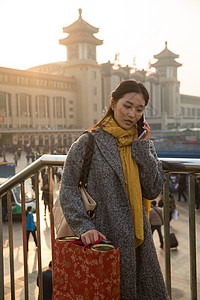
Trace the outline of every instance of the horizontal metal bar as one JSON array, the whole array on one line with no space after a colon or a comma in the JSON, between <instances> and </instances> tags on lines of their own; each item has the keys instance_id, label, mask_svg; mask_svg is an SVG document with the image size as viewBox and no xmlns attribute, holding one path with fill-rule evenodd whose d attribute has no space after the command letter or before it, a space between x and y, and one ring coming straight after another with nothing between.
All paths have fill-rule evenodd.
<instances>
[{"instance_id":1,"label":"horizontal metal bar","mask_svg":"<svg viewBox=\"0 0 200 300\"><path fill-rule=\"evenodd\" d=\"M17 186L19 182L24 181L30 177L36 172L41 170L42 169L47 166L61 166L65 163L66 155L49 155L45 154L38 159L34 162L9 179L0 186L0 196L1 196L6 193L7 189L12 189ZM159 158L163 165L164 170L168 172L174 173L178 173L183 172L181 173L196 172L200 172L200 159L196 159L170 158Z\"/></svg>"},{"instance_id":2,"label":"horizontal metal bar","mask_svg":"<svg viewBox=\"0 0 200 300\"><path fill-rule=\"evenodd\" d=\"M12 189L18 185L21 181L24 181L31 177L35 172L39 171L45 167L48 166L61 166L65 163L66 155L43 155L38 159L19 172L15 175L8 179L7 181L0 185L0 196L4 195L8 189Z\"/></svg>"}]
</instances>

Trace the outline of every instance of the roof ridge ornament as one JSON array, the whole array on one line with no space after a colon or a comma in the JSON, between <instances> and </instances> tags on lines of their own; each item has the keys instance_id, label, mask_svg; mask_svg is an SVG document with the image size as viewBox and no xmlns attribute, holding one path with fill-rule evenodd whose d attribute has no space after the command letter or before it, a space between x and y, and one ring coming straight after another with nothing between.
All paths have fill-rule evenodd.
<instances>
[{"instance_id":1,"label":"roof ridge ornament","mask_svg":"<svg viewBox=\"0 0 200 300\"><path fill-rule=\"evenodd\" d=\"M167 49L167 46L168 42L166 40L165 42L165 49Z\"/></svg>"},{"instance_id":2,"label":"roof ridge ornament","mask_svg":"<svg viewBox=\"0 0 200 300\"><path fill-rule=\"evenodd\" d=\"M78 10L79 14L79 18L82 18L82 9L80 7Z\"/></svg>"}]
</instances>

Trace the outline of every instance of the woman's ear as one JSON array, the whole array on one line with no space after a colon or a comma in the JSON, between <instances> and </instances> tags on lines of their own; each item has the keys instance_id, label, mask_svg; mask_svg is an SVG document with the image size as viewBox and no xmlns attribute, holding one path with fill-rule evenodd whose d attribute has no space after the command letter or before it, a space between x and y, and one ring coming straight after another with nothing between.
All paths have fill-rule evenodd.
<instances>
[{"instance_id":1,"label":"woman's ear","mask_svg":"<svg viewBox=\"0 0 200 300\"><path fill-rule=\"evenodd\" d=\"M111 109L114 110L115 104L114 100L112 98L110 103L111 105Z\"/></svg>"}]
</instances>

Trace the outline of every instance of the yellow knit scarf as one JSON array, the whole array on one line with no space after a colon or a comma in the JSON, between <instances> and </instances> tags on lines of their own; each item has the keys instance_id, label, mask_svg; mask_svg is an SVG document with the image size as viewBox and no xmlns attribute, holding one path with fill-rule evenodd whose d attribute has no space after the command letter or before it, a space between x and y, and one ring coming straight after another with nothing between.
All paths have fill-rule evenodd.
<instances>
[{"instance_id":1,"label":"yellow knit scarf","mask_svg":"<svg viewBox=\"0 0 200 300\"><path fill-rule=\"evenodd\" d=\"M135 232L135 246L136 248L143 243L144 239L143 224L143 218L142 195L140 182L138 166L135 160L131 154L131 146L135 133L136 129L135 125L133 128L126 130L117 125L117 124L112 117L107 117L103 123L103 129L108 132L114 136L117 144L123 169L124 176L125 180L126 191L130 202L132 213Z\"/></svg>"}]
</instances>

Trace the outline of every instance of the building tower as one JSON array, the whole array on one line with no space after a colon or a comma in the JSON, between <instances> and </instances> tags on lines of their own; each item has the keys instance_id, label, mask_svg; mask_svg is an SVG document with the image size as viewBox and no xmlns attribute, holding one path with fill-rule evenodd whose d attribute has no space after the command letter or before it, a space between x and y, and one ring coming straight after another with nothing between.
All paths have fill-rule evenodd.
<instances>
[{"instance_id":1,"label":"building tower","mask_svg":"<svg viewBox=\"0 0 200 300\"><path fill-rule=\"evenodd\" d=\"M153 56L156 60L157 58L157 62L150 65L155 68L161 87L161 114L166 114L168 118L170 117L177 118L180 114L180 94L179 90L180 86L180 83L177 78L177 68L183 65L174 60L180 56L170 51L167 47L167 42L165 42L165 49L158 54Z\"/></svg>"},{"instance_id":2,"label":"building tower","mask_svg":"<svg viewBox=\"0 0 200 300\"><path fill-rule=\"evenodd\" d=\"M102 115L102 102L101 79L100 67L96 60L96 46L103 44L103 41L96 38L93 34L98 33L99 29L87 23L82 17L82 9L79 9L79 19L72 24L63 28L63 33L68 33L67 37L59 41L61 44L66 46L67 50L67 60L64 66L64 75L71 75L75 77L77 81L77 104L76 108L77 116L77 126L80 128L87 128L92 126Z\"/></svg>"}]
</instances>

